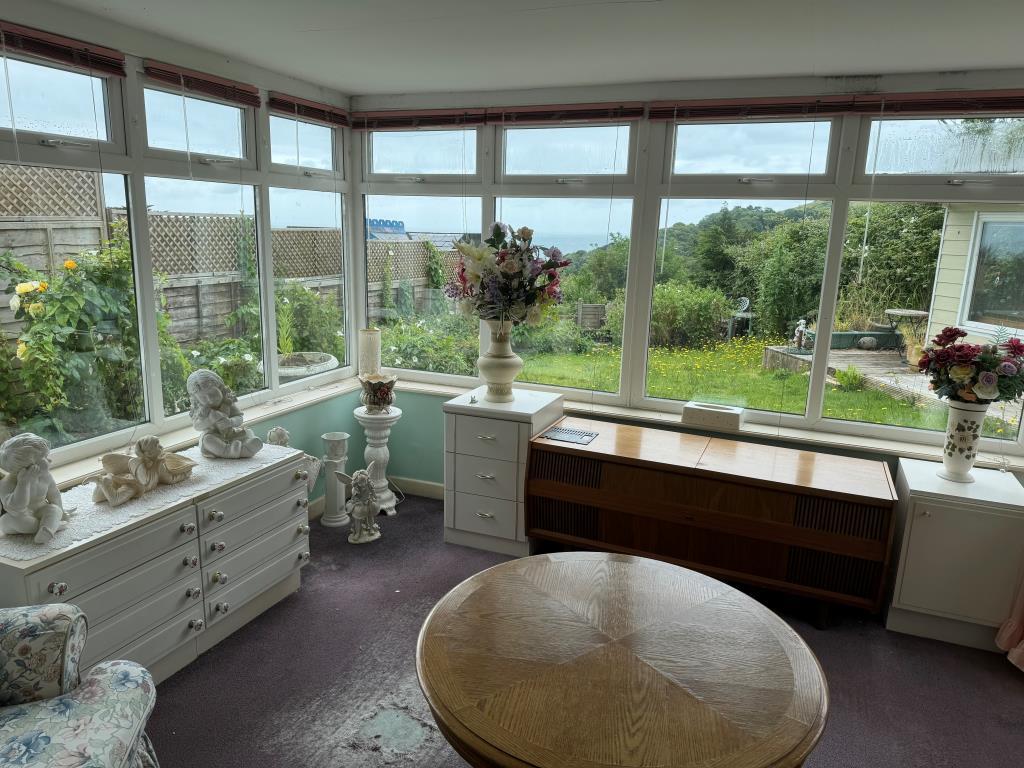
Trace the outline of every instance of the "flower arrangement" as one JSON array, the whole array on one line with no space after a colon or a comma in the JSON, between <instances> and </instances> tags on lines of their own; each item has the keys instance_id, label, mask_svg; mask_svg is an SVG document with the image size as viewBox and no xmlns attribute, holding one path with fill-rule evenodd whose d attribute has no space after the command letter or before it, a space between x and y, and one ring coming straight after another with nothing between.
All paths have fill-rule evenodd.
<instances>
[{"instance_id":1,"label":"flower arrangement","mask_svg":"<svg viewBox=\"0 0 1024 768\"><path fill-rule=\"evenodd\" d=\"M475 315L485 320L509 321L516 325L524 323L535 325L540 321L544 308L562 302L559 271L570 264L557 247L543 248L532 244L533 230L525 226L514 231L506 224L498 222L493 225L491 236L480 246L464 242L455 243L460 255L455 279L445 287L446 296L459 301L460 308L466 315Z\"/></svg>"},{"instance_id":2,"label":"flower arrangement","mask_svg":"<svg viewBox=\"0 0 1024 768\"><path fill-rule=\"evenodd\" d=\"M930 377L930 387L938 396L954 401L983 404L1000 401L1015 401L1024 394L1024 342L1015 337L999 344L971 344L958 341L969 334L958 327L947 327L935 337L918 362L919 371Z\"/></svg>"}]
</instances>

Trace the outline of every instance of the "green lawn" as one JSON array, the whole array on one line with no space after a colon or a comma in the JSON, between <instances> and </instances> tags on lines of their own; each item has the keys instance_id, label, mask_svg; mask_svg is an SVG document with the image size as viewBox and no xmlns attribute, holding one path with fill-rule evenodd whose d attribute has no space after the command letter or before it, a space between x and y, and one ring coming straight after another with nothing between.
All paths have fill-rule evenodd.
<instances>
[{"instance_id":1,"label":"green lawn","mask_svg":"<svg viewBox=\"0 0 1024 768\"><path fill-rule=\"evenodd\" d=\"M647 393L653 397L682 400L697 400L786 413L804 413L809 379L807 374L764 369L761 364L764 341L737 339L730 343L706 349L653 348L648 366ZM927 407L871 389L847 390L828 384L825 395L824 416L831 418L941 431L946 427L945 408ZM610 392L617 391L621 352L616 346L598 346L589 354L534 354L526 350L520 351L526 365L520 379L524 381ZM986 419L985 432L988 436L1015 439L1017 426L1015 418L1008 424L990 416Z\"/></svg>"}]
</instances>

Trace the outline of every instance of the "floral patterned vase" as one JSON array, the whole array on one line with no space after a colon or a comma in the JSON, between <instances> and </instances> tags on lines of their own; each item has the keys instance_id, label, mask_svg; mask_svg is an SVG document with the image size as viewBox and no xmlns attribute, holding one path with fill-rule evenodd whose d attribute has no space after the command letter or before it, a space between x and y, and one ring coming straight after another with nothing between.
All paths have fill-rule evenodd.
<instances>
[{"instance_id":1,"label":"floral patterned vase","mask_svg":"<svg viewBox=\"0 0 1024 768\"><path fill-rule=\"evenodd\" d=\"M977 457L983 422L989 405L956 401L949 401L948 421L943 454L943 468L937 472L940 478L956 482L966 483L975 482L971 472Z\"/></svg>"},{"instance_id":2,"label":"floral patterned vase","mask_svg":"<svg viewBox=\"0 0 1024 768\"><path fill-rule=\"evenodd\" d=\"M478 358L477 363L480 375L488 387L484 399L491 402L510 402L514 400L512 384L523 368L523 361L512 349L510 343L512 321L485 320L490 329L490 343L487 353Z\"/></svg>"}]
</instances>

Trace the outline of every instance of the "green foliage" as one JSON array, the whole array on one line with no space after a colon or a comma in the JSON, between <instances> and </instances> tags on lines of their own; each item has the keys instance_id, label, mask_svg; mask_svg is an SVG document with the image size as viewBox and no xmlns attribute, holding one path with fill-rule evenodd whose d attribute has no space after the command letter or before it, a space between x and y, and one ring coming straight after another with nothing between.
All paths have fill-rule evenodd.
<instances>
[{"instance_id":1,"label":"green foliage","mask_svg":"<svg viewBox=\"0 0 1024 768\"><path fill-rule=\"evenodd\" d=\"M164 414L168 416L187 410L189 405L189 398L186 388L186 379L193 369L178 342L170 332L170 316L162 310L157 315L158 340L160 355L161 380Z\"/></svg>"},{"instance_id":2,"label":"green foliage","mask_svg":"<svg viewBox=\"0 0 1024 768\"><path fill-rule=\"evenodd\" d=\"M522 325L514 327L511 337L514 348L525 353L563 353L584 354L590 352L594 346L594 340L580 329L572 319L547 318L536 326Z\"/></svg>"},{"instance_id":3,"label":"green foliage","mask_svg":"<svg viewBox=\"0 0 1024 768\"><path fill-rule=\"evenodd\" d=\"M836 370L834 376L839 388L844 391L857 391L864 388L864 377L855 366L850 365L844 370Z\"/></svg>"},{"instance_id":4,"label":"green foliage","mask_svg":"<svg viewBox=\"0 0 1024 768\"><path fill-rule=\"evenodd\" d=\"M380 305L381 309L388 310L394 310L395 304L393 293L393 259L392 254L389 250L386 255L382 269L381 282Z\"/></svg>"},{"instance_id":5,"label":"green foliage","mask_svg":"<svg viewBox=\"0 0 1024 768\"><path fill-rule=\"evenodd\" d=\"M407 319L412 317L415 313L413 286L410 280L401 280L398 285L395 295L395 309L399 316Z\"/></svg>"},{"instance_id":6,"label":"green foliage","mask_svg":"<svg viewBox=\"0 0 1024 768\"><path fill-rule=\"evenodd\" d=\"M277 345L278 352L282 355L290 355L295 351L294 342L294 314L289 297L281 297L276 301Z\"/></svg>"},{"instance_id":7,"label":"green foliage","mask_svg":"<svg viewBox=\"0 0 1024 768\"><path fill-rule=\"evenodd\" d=\"M479 349L477 320L457 314L443 314L412 321L402 319L382 326L382 361L384 366L415 369L462 375L474 375Z\"/></svg>"},{"instance_id":8,"label":"green foliage","mask_svg":"<svg viewBox=\"0 0 1024 768\"><path fill-rule=\"evenodd\" d=\"M626 284L626 279L630 242L629 238L618 234L612 234L610 243L583 254L573 256L571 265L564 271L561 286L566 303L573 304L580 300L586 303L605 303L612 300L616 292Z\"/></svg>"},{"instance_id":9,"label":"green foliage","mask_svg":"<svg viewBox=\"0 0 1024 768\"><path fill-rule=\"evenodd\" d=\"M623 289L619 289L615 293L614 297L607 307L604 331L611 343L617 345L621 344L622 340L625 316L625 297Z\"/></svg>"},{"instance_id":10,"label":"green foliage","mask_svg":"<svg viewBox=\"0 0 1024 768\"><path fill-rule=\"evenodd\" d=\"M261 350L253 347L246 339L228 338L202 340L187 353L192 369L207 368L218 374L229 388L237 394L243 394L263 388L265 384L264 377L259 368L261 357Z\"/></svg>"},{"instance_id":11,"label":"green foliage","mask_svg":"<svg viewBox=\"0 0 1024 768\"><path fill-rule=\"evenodd\" d=\"M446 282L446 277L443 256L440 251L432 241L427 240L423 242L427 252L427 273L428 287L432 289L442 289Z\"/></svg>"},{"instance_id":12,"label":"green foliage","mask_svg":"<svg viewBox=\"0 0 1024 768\"><path fill-rule=\"evenodd\" d=\"M688 345L695 346L710 342L720 337L722 323L732 312L732 302L718 289L685 283L670 282L654 285L650 338L652 346Z\"/></svg>"},{"instance_id":13,"label":"green foliage","mask_svg":"<svg viewBox=\"0 0 1024 768\"><path fill-rule=\"evenodd\" d=\"M332 294L322 295L316 291L305 287L300 282L287 282L277 288L276 295L279 341L279 352L287 354L280 346L280 321L282 308L287 307L286 314L290 314L290 334L295 352L321 352L334 355L340 362L345 360L344 322L341 309Z\"/></svg>"}]
</instances>

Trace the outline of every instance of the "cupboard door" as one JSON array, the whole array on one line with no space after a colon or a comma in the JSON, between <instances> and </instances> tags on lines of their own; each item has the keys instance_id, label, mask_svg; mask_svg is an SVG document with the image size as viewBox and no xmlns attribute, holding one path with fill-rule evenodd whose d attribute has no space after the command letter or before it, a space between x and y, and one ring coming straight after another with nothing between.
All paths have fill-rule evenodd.
<instances>
[{"instance_id":1,"label":"cupboard door","mask_svg":"<svg viewBox=\"0 0 1024 768\"><path fill-rule=\"evenodd\" d=\"M1024 518L1001 512L968 507L953 507L927 502L915 502L910 511L912 517L900 591L899 602L903 606L995 626L1003 622L1007 616L1019 581L1024 560Z\"/></svg>"}]
</instances>

